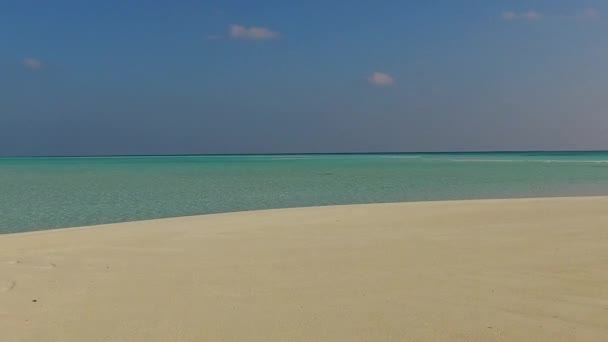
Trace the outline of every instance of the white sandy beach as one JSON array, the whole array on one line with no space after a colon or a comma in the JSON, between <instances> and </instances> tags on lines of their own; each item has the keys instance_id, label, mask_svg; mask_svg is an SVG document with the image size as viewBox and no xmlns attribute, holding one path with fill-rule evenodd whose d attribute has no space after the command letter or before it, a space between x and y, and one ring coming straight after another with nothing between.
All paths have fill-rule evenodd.
<instances>
[{"instance_id":1,"label":"white sandy beach","mask_svg":"<svg viewBox=\"0 0 608 342\"><path fill-rule=\"evenodd\" d=\"M0 341L366 341L608 341L608 197L470 201L364 205L258 211L148 221L0 236Z\"/></svg>"}]
</instances>

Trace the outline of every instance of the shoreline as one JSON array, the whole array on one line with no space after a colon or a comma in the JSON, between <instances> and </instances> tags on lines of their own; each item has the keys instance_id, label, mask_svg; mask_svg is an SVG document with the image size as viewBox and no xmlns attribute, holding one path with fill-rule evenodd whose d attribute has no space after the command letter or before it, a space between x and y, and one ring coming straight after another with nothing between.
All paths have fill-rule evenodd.
<instances>
[{"instance_id":1,"label":"shoreline","mask_svg":"<svg viewBox=\"0 0 608 342\"><path fill-rule=\"evenodd\" d=\"M234 212L6 234L0 236L0 328L6 341L199 341L203 340L296 341L319 340L346 341L369 340L493 340L602 341L608 333L608 271L605 266L608 261L608 196L593 196L358 204Z\"/></svg>"},{"instance_id":2,"label":"shoreline","mask_svg":"<svg viewBox=\"0 0 608 342\"><path fill-rule=\"evenodd\" d=\"M147 219L130 221L115 222L81 226L42 229L29 231L6 233L0 233L0 239L5 236L33 234L41 234L68 230L95 229L118 225L173 220L188 219L212 216L227 215L234 215L256 213L262 213L272 211L286 211L341 207L348 207L396 205L418 205L435 203L440 204L462 204L480 202L499 202L522 201L529 201L533 202L542 201L554 201L575 199L586 200L600 199L604 198L608 199L608 195L574 195L572 196L538 197L495 198L479 199L432 200L395 202L382 202L351 204L338 204L314 206L293 207L279 208L258 209L201 214Z\"/></svg>"}]
</instances>

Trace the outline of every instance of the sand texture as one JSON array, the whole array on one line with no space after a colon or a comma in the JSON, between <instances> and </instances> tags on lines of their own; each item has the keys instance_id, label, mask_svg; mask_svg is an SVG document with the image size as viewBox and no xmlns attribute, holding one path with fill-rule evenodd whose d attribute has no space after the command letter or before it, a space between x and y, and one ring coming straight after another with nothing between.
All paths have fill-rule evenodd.
<instances>
[{"instance_id":1,"label":"sand texture","mask_svg":"<svg viewBox=\"0 0 608 342\"><path fill-rule=\"evenodd\" d=\"M0 236L0 341L319 341L608 341L608 198L577 198L435 202L306 208L234 213L148 221Z\"/></svg>"}]
</instances>

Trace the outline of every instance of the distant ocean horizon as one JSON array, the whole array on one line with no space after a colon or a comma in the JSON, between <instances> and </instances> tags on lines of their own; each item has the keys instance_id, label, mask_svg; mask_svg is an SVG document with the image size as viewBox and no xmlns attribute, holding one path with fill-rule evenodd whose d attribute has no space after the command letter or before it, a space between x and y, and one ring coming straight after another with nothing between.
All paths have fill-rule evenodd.
<instances>
[{"instance_id":1,"label":"distant ocean horizon","mask_svg":"<svg viewBox=\"0 0 608 342\"><path fill-rule=\"evenodd\" d=\"M24 157L0 157L0 233L19 232L181 216L263 209L345 204L448 200L599 195L608 195L608 151L511 151L489 152L467 152L310 153L183 155Z\"/></svg>"},{"instance_id":2,"label":"distant ocean horizon","mask_svg":"<svg viewBox=\"0 0 608 342\"><path fill-rule=\"evenodd\" d=\"M99 158L122 157L166 157L215 156L254 156L309 155L397 155L401 154L406 155L412 154L423 155L435 155L482 154L553 154L557 155L562 154L608 154L608 150L597 149L599 150L501 150L445 151L394 151L372 152L297 152L259 153L183 153L161 154L93 154L55 155L0 155L0 159L25 158Z\"/></svg>"}]
</instances>

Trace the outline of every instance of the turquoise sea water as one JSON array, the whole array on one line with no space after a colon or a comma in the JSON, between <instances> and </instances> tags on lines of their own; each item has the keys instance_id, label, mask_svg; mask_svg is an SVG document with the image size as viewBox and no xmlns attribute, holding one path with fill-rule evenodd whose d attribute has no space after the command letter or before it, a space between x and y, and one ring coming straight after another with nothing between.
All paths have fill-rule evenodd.
<instances>
[{"instance_id":1,"label":"turquoise sea water","mask_svg":"<svg viewBox=\"0 0 608 342\"><path fill-rule=\"evenodd\" d=\"M0 233L17 232L199 214L261 209L341 204L433 200L588 195L608 195L608 152L533 152L527 153L381 154L206 156L59 158L0 158Z\"/></svg>"}]
</instances>

